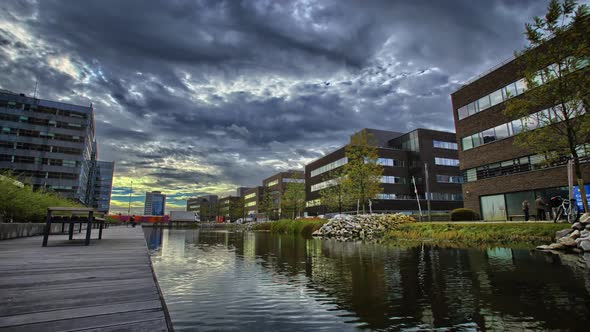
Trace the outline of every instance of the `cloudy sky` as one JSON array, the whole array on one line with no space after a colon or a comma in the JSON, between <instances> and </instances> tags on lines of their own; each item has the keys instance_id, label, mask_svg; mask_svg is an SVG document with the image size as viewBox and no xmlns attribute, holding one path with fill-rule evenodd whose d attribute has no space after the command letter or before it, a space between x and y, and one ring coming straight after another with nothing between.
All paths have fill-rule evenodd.
<instances>
[{"instance_id":1,"label":"cloudy sky","mask_svg":"<svg viewBox=\"0 0 590 332\"><path fill-rule=\"evenodd\" d=\"M169 195L169 208L184 207L184 198L205 194L225 194L240 186L253 186L277 171L303 168L304 164L345 143L350 134L365 127L406 132L418 127L454 130L449 95L465 81L504 60L525 45L523 26L533 15L543 15L547 1L399 0L254 1L140 0L53 1L49 0L3 0L0 5L0 88L32 95L38 79L38 97L94 107L100 160L116 161L112 211L126 211L130 185L133 180L133 211L140 212L146 190L161 190Z\"/></svg>"}]
</instances>

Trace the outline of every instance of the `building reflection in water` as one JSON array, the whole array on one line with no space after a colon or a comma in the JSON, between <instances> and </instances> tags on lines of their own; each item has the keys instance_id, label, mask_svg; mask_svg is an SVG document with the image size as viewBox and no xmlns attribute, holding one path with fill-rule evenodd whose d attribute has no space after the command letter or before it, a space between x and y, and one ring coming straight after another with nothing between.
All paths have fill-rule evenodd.
<instances>
[{"instance_id":1,"label":"building reflection in water","mask_svg":"<svg viewBox=\"0 0 590 332\"><path fill-rule=\"evenodd\" d=\"M147 233L147 240L151 250L160 240L162 256L185 256L186 243L200 248L200 255L219 250L219 255L230 255L234 258L222 260L224 264L243 264L239 262L254 262L264 270L271 283L289 285L302 296L312 298L320 306L328 306L356 327L393 330L411 327L424 328L444 327L456 329L517 330L560 329L575 330L590 323L590 260L572 259L533 251L504 248L480 249L461 249L420 246L405 248L377 244L344 242L247 232L242 233L165 230L163 234ZM261 278L258 269L255 276L239 275L236 280L249 280L247 284L256 287L254 277ZM248 274L249 270L237 270L232 273Z\"/></svg>"}]
</instances>

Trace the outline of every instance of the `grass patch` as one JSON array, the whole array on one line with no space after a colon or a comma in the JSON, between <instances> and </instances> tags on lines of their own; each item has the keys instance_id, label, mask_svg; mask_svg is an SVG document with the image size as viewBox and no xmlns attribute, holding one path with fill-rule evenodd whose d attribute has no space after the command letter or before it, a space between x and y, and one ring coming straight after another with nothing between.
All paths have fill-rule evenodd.
<instances>
[{"instance_id":1,"label":"grass patch","mask_svg":"<svg viewBox=\"0 0 590 332\"><path fill-rule=\"evenodd\" d=\"M296 235L300 234L306 237L310 237L313 232L318 229L328 221L321 219L310 220L302 219L294 220L284 219L286 220L281 220L261 223L257 224L252 227L253 230L257 230L270 231L271 233L284 234L291 234Z\"/></svg>"},{"instance_id":2,"label":"grass patch","mask_svg":"<svg viewBox=\"0 0 590 332\"><path fill-rule=\"evenodd\" d=\"M474 245L495 243L497 244L529 243L532 245L536 243L543 243L552 241L556 231L561 230L570 226L569 224L539 223L482 223L425 223L406 223L401 225L395 230L387 232L385 236L386 240L398 241L400 240L442 242L449 242Z\"/></svg>"}]
</instances>

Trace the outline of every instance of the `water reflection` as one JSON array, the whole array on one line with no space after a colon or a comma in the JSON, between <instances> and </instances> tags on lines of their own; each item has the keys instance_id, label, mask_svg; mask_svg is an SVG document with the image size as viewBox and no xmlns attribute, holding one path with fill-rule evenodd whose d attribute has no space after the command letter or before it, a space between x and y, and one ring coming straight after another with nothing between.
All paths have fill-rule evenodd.
<instances>
[{"instance_id":1,"label":"water reflection","mask_svg":"<svg viewBox=\"0 0 590 332\"><path fill-rule=\"evenodd\" d=\"M459 330L585 330L590 322L590 257L560 256L525 250L503 248L487 249L453 249L424 246L402 248L375 244L345 243L289 236L277 236L265 233L240 233L217 231L151 229L145 231L156 271L177 329L216 330L350 330L363 329L395 331L402 330L427 330L437 328Z\"/></svg>"}]
</instances>

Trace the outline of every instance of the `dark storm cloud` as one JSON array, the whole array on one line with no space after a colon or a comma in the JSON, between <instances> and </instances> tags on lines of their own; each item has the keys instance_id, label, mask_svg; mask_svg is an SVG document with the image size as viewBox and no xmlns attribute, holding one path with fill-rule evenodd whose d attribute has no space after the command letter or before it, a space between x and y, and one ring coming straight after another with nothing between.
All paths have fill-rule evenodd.
<instances>
[{"instance_id":1,"label":"dark storm cloud","mask_svg":"<svg viewBox=\"0 0 590 332\"><path fill-rule=\"evenodd\" d=\"M462 82L510 56L524 45L523 24L533 15L542 14L546 3L542 1L476 1L466 0L444 1L335 0L325 1L149 1L25 1L13 0L0 3L0 71L4 77L1 87L30 94L38 79L40 97L82 104L94 103L97 123L96 128L101 159L118 161L117 172L127 176L137 173L173 190L179 184L213 184L254 185L279 169L295 168L346 142L348 135L364 127L404 131L419 127L453 130L449 96Z\"/></svg>"}]
</instances>

